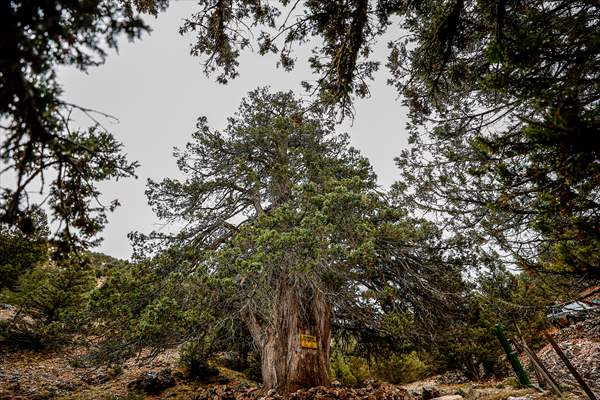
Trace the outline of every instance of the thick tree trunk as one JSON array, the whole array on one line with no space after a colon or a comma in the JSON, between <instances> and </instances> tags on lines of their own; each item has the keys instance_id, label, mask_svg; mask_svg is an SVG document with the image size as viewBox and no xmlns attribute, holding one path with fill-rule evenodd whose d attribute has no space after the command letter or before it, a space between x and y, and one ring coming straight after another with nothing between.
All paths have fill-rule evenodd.
<instances>
[{"instance_id":1,"label":"thick tree trunk","mask_svg":"<svg viewBox=\"0 0 600 400\"><path fill-rule=\"evenodd\" d=\"M265 389L275 389L282 392L291 392L303 387L311 387L329 384L329 358L331 329L330 325L331 311L322 294L318 293L307 294L282 284L276 291L273 301L272 319L267 327L259 328L256 320L249 324L254 338L261 351L262 361L262 376ZM300 341L300 335L310 335L316 338L316 349L302 347Z\"/></svg>"}]
</instances>

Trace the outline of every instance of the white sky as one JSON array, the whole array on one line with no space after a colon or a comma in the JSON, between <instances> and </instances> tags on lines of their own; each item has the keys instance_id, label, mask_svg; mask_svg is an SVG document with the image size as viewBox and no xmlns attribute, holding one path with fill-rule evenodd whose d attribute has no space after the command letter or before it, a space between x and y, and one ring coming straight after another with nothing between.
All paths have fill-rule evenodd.
<instances>
[{"instance_id":1,"label":"white sky","mask_svg":"<svg viewBox=\"0 0 600 400\"><path fill-rule=\"evenodd\" d=\"M122 205L109 216L109 223L102 235L105 241L96 250L120 258L128 258L131 253L126 233L133 231L147 232L157 228L158 221L147 203L144 192L146 180L150 178L158 180L179 175L171 152L174 146L183 147L194 131L196 118L205 114L211 127L221 129L237 108L242 97L258 86L271 86L273 90L293 90L303 95L299 82L310 78L310 72L305 62L308 48L303 48L294 71L287 73L275 66L276 58L244 53L240 60L240 76L225 86L216 83L214 77L206 77L202 70L201 59L189 55L189 46L194 38L179 36L178 30L182 20L197 8L195 1L173 1L167 11L148 21L153 28L153 33L133 43L122 41L118 55L110 54L106 64L83 73L74 69L62 69L59 76L64 85L66 101L115 115L121 121L117 124L104 124L122 143L130 159L142 163L137 171L138 179L128 179L101 185L100 189L107 201L118 197ZM379 178L380 185L389 186L399 176L393 159L406 144L406 110L400 106L395 90L386 84L387 70L383 64L371 86L372 98L356 101L354 124L345 123L339 130L350 132L352 144L369 158ZM391 36L379 43L375 56L384 63L387 52L386 42Z\"/></svg>"}]
</instances>

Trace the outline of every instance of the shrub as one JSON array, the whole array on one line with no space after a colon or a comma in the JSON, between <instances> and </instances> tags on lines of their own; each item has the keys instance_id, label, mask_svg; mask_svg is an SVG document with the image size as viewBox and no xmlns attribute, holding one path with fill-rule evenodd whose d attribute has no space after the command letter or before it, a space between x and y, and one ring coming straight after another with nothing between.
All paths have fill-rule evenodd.
<instances>
[{"instance_id":1,"label":"shrub","mask_svg":"<svg viewBox=\"0 0 600 400\"><path fill-rule=\"evenodd\" d=\"M419 358L417 352L413 351L407 354L392 354L388 357L378 359L374 364L374 375L378 378L394 384L401 383L406 383L415 381L425 376L429 369L425 362Z\"/></svg>"},{"instance_id":2,"label":"shrub","mask_svg":"<svg viewBox=\"0 0 600 400\"><path fill-rule=\"evenodd\" d=\"M13 290L17 284L20 276L30 271L39 264L47 261L49 256L47 238L46 216L39 210L34 212L35 219L33 222L32 231L28 234L24 234L19 230L0 223L0 289L5 288Z\"/></svg>"},{"instance_id":3,"label":"shrub","mask_svg":"<svg viewBox=\"0 0 600 400\"><path fill-rule=\"evenodd\" d=\"M58 262L48 262L20 276L14 290L6 289L0 294L0 300L15 307L15 317L0 326L0 336L2 340L29 347L40 347L65 341L68 335L78 330L82 324L82 313L87 301L87 294L94 288L94 279L88 264L86 260L75 257L70 260Z\"/></svg>"},{"instance_id":4,"label":"shrub","mask_svg":"<svg viewBox=\"0 0 600 400\"><path fill-rule=\"evenodd\" d=\"M210 366L208 362L208 355L206 350L202 343L196 341L194 342L189 342L181 347L179 363L183 369L186 377L192 379L202 379L219 374L219 369Z\"/></svg>"},{"instance_id":5,"label":"shrub","mask_svg":"<svg viewBox=\"0 0 600 400\"><path fill-rule=\"evenodd\" d=\"M339 352L335 352L331 361L331 374L344 385L355 386L361 385L365 381L371 377L371 375L367 361L364 358L355 356L346 356Z\"/></svg>"}]
</instances>

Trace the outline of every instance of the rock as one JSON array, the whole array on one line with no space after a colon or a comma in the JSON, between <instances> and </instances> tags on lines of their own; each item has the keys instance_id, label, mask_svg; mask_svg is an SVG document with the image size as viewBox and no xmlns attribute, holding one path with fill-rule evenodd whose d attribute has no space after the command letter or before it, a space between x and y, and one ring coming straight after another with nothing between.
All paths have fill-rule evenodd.
<instances>
[{"instance_id":1,"label":"rock","mask_svg":"<svg viewBox=\"0 0 600 400\"><path fill-rule=\"evenodd\" d=\"M434 386L430 385L424 385L422 389L422 399L425 400L429 400L440 397L440 392L438 388Z\"/></svg>"},{"instance_id":2,"label":"rock","mask_svg":"<svg viewBox=\"0 0 600 400\"><path fill-rule=\"evenodd\" d=\"M469 380L465 374L461 371L455 370L453 371L448 371L441 375L436 378L436 383L443 384L460 384L468 382Z\"/></svg>"},{"instance_id":3,"label":"rock","mask_svg":"<svg viewBox=\"0 0 600 400\"><path fill-rule=\"evenodd\" d=\"M532 397L526 396L521 396L517 397L511 396L506 399L507 400L532 400Z\"/></svg>"},{"instance_id":4,"label":"rock","mask_svg":"<svg viewBox=\"0 0 600 400\"><path fill-rule=\"evenodd\" d=\"M349 387L325 387L323 386L301 389L287 395L282 395L274 390L261 390L258 388L247 385L232 385L214 386L202 389L196 389L191 397L194 400L311 400L410 400L412 398L404 388L389 384L380 382L372 382L368 387L356 389Z\"/></svg>"},{"instance_id":5,"label":"rock","mask_svg":"<svg viewBox=\"0 0 600 400\"><path fill-rule=\"evenodd\" d=\"M27 397L28 399L37 400L45 400L52 399L57 396L56 395L56 391L54 387L49 390L39 391L33 390L29 392Z\"/></svg>"},{"instance_id":6,"label":"rock","mask_svg":"<svg viewBox=\"0 0 600 400\"><path fill-rule=\"evenodd\" d=\"M431 400L463 400L464 398L460 395L444 395L446 396L437 397Z\"/></svg>"},{"instance_id":7,"label":"rock","mask_svg":"<svg viewBox=\"0 0 600 400\"><path fill-rule=\"evenodd\" d=\"M141 391L148 394L157 394L167 388L174 386L176 382L169 368L164 368L157 372L155 371L144 372L128 384L128 388L131 390Z\"/></svg>"},{"instance_id":8,"label":"rock","mask_svg":"<svg viewBox=\"0 0 600 400\"><path fill-rule=\"evenodd\" d=\"M217 375L215 376L211 376L200 380L204 383L207 384L214 384L225 385L229 383L230 383L231 379L225 376L221 375Z\"/></svg>"},{"instance_id":9,"label":"rock","mask_svg":"<svg viewBox=\"0 0 600 400\"><path fill-rule=\"evenodd\" d=\"M65 391L71 392L77 390L77 389L80 385L78 383L67 381L59 381L57 384L58 389Z\"/></svg>"},{"instance_id":10,"label":"rock","mask_svg":"<svg viewBox=\"0 0 600 400\"><path fill-rule=\"evenodd\" d=\"M178 370L173 373L173 377L177 380L184 380L186 378L184 373L181 371Z\"/></svg>"},{"instance_id":11,"label":"rock","mask_svg":"<svg viewBox=\"0 0 600 400\"><path fill-rule=\"evenodd\" d=\"M208 397L206 391L205 391L201 389L196 392L195 392L190 396L190 400L207 400Z\"/></svg>"},{"instance_id":12,"label":"rock","mask_svg":"<svg viewBox=\"0 0 600 400\"><path fill-rule=\"evenodd\" d=\"M110 380L110 376L105 373L101 372L93 375L89 375L82 378L83 382L84 382L91 385L97 385L105 383L109 381Z\"/></svg>"},{"instance_id":13,"label":"rock","mask_svg":"<svg viewBox=\"0 0 600 400\"><path fill-rule=\"evenodd\" d=\"M593 392L600 393L600 367L597 360L600 360L600 343L595 339L585 337L581 338L571 338L557 342L567 357L590 386ZM578 387L578 384L558 356L552 347L549 344L538 351L537 355L545 366L549 369L551 375L565 386ZM562 331L555 335L559 338L567 335ZM600 318L597 323L600 328ZM588 320L583 322L590 323Z\"/></svg>"}]
</instances>

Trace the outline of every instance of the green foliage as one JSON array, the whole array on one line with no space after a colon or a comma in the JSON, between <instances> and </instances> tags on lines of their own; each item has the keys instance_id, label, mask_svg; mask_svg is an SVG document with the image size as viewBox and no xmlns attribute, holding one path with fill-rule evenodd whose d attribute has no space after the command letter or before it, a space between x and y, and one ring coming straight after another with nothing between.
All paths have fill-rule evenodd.
<instances>
[{"instance_id":1,"label":"green foliage","mask_svg":"<svg viewBox=\"0 0 600 400\"><path fill-rule=\"evenodd\" d=\"M110 262L104 282L90 294L90 304L85 313L89 322L88 333L99 338L92 358L93 362L119 363L143 349L150 349L154 355L164 349L186 342L193 343L196 349L203 348L206 362L215 349L221 350L240 343L233 320L228 324L214 326L214 322L221 311L227 314L226 300L231 294L230 283L226 280L206 276L197 264L198 255L189 249L181 248L172 248L155 258L136 263L121 262Z\"/></svg>"},{"instance_id":2,"label":"green foliage","mask_svg":"<svg viewBox=\"0 0 600 400\"><path fill-rule=\"evenodd\" d=\"M217 368L210 366L208 361L211 356L211 354L207 352L207 347L204 343L198 342L189 342L181 348L179 357L179 365L183 368L185 376L192 379L201 379L220 374Z\"/></svg>"},{"instance_id":3,"label":"green foliage","mask_svg":"<svg viewBox=\"0 0 600 400\"><path fill-rule=\"evenodd\" d=\"M407 354L392 354L388 357L377 358L373 363L373 372L378 378L394 384L399 384L412 382L420 379L430 372L429 366L421 359L415 350Z\"/></svg>"},{"instance_id":4,"label":"green foliage","mask_svg":"<svg viewBox=\"0 0 600 400\"><path fill-rule=\"evenodd\" d=\"M509 262L530 270L583 275L594 279L600 276L599 248L598 189L600 141L598 137L598 96L600 32L597 6L585 0L476 2L432 0L413 2L380 2L364 0L354 2L306 1L290 6L285 0L250 8L242 0L216 4L201 2L200 10L187 19L180 31L198 33L192 54L206 56L205 72L220 71L219 81L224 82L238 75L238 58L242 50L250 47L254 39L260 54L280 53L279 65L288 70L295 66L294 46L316 42L308 62L316 76L315 83L303 82L310 93L318 95L317 106L338 106L344 116L352 113L352 99L369 95L368 81L379 66L371 47L384 36L389 43L388 82L395 87L409 110L410 149L403 151L397 161L403 172L402 191L410 191L400 202L434 214L450 234L469 236L480 246L482 241L510 256ZM239 29L240 24L251 28Z\"/></svg>"},{"instance_id":5,"label":"green foliage","mask_svg":"<svg viewBox=\"0 0 600 400\"><path fill-rule=\"evenodd\" d=\"M47 261L49 257L47 238L48 231L46 217L44 213L40 210L32 210L28 226L26 230L28 234L24 234L21 230L6 226L5 224L0 224L0 289L5 288L14 289L20 276L25 273L32 270L35 266Z\"/></svg>"},{"instance_id":6,"label":"green foliage","mask_svg":"<svg viewBox=\"0 0 600 400\"><path fill-rule=\"evenodd\" d=\"M74 256L69 260L45 263L20 276L14 290L4 289L0 296L1 301L15 307L15 316L2 325L2 337L6 340L22 345L36 347L59 343L65 341L69 334L76 332L81 328L83 312L87 299L87 295L94 287L94 280L92 271L87 260Z\"/></svg>"},{"instance_id":7,"label":"green foliage","mask_svg":"<svg viewBox=\"0 0 600 400\"><path fill-rule=\"evenodd\" d=\"M332 377L339 381L344 385L355 386L360 386L368 379L372 377L367 361L361 357L346 355L339 351L335 351L331 357L330 368Z\"/></svg>"},{"instance_id":8,"label":"green foliage","mask_svg":"<svg viewBox=\"0 0 600 400\"><path fill-rule=\"evenodd\" d=\"M127 261L115 258L111 256L102 253L87 251L85 256L90 260L90 264L94 269L94 271L96 278L102 278L108 276L110 271L121 268L125 268L129 265Z\"/></svg>"},{"instance_id":9,"label":"green foliage","mask_svg":"<svg viewBox=\"0 0 600 400\"><path fill-rule=\"evenodd\" d=\"M104 351L98 352L99 356L108 357L103 361L117 363L134 354L133 350L123 344L129 341L140 347L145 340L158 340L157 335L168 335L169 323L161 324L162 328L156 326L157 320L153 320L165 306L169 308L169 299L164 299L166 304L161 304L160 293L156 294L163 278L144 265L132 265L127 263L108 270L106 280L90 294L89 318L93 321L89 332L104 339L100 346ZM177 316L169 316L168 323L172 321Z\"/></svg>"},{"instance_id":10,"label":"green foliage","mask_svg":"<svg viewBox=\"0 0 600 400\"><path fill-rule=\"evenodd\" d=\"M260 356L259 352L253 351L249 355L247 362L248 367L242 371L245 376L249 379L255 382L262 382L262 372L261 368L262 368Z\"/></svg>"},{"instance_id":11,"label":"green foliage","mask_svg":"<svg viewBox=\"0 0 600 400\"><path fill-rule=\"evenodd\" d=\"M409 383L422 378L432 372L429 366L421 359L416 351L402 352L390 352L384 351L374 354L368 359L355 353L360 343L356 343L350 348L335 348L331 357L331 376L345 385L354 386L362 386L366 380L373 378L396 384Z\"/></svg>"},{"instance_id":12,"label":"green foliage","mask_svg":"<svg viewBox=\"0 0 600 400\"><path fill-rule=\"evenodd\" d=\"M295 6L290 9L288 1L272 2L250 7L242 1L212 5L208 2L200 2L199 11L189 16L180 29L180 33L197 32L196 41L192 47L192 55L206 57L205 73L219 71L218 82L225 83L238 76L238 58L242 50L251 47L253 40L260 54L279 53L278 65L287 70L292 70L296 62L291 50L296 45L306 43L313 35L322 41L308 60L309 65L320 78L315 88L309 82L303 82L307 89L318 92L321 101L328 105L341 103L344 113L351 113L351 103L353 96L367 97L369 93L367 82L378 68L379 63L368 59L376 36L384 32L390 17L399 7L394 3L381 4L365 0L351 3L306 1L300 4L299 13L294 13ZM246 27L257 27L256 35L251 29L239 29L240 24ZM287 14L285 20L277 18Z\"/></svg>"},{"instance_id":13,"label":"green foliage","mask_svg":"<svg viewBox=\"0 0 600 400\"><path fill-rule=\"evenodd\" d=\"M211 272L209 276L225 280L232 279L234 301L250 301L246 308L241 303L236 306L261 315L266 322L273 299L270 292L285 275L293 279L299 290L332 284L331 289L338 291L345 272L343 265L364 259L373 250L369 243L374 230L368 218L363 218L361 213L372 213L379 203L376 196L369 192L374 186L374 176L367 161L347 145L347 135L336 136L332 124L317 111L307 109L290 93L271 93L266 89L259 89L250 93L223 133L211 131L203 117L198 122L199 130L183 152L177 152L179 168L192 176L183 182L167 179L160 183L150 182L148 193L150 202L160 218L184 221L187 226L174 237L153 233L150 237L136 236L139 244L154 243L158 239L168 243L188 242L204 252L203 269ZM243 222L233 225L229 221L237 218Z\"/></svg>"},{"instance_id":14,"label":"green foliage","mask_svg":"<svg viewBox=\"0 0 600 400\"><path fill-rule=\"evenodd\" d=\"M509 337L517 334L515 323L519 326L524 338L532 348L537 348L542 340L540 333L549 326L545 316L550 305L554 303L561 292L566 293L561 287L573 286L574 280L566 278L545 279L523 273L516 275L509 272L501 266L497 266L478 278L477 286L460 306L461 313L460 318L452 318L448 324L439 327L447 333L439 338L431 350L435 359L435 368L439 370L452 369L461 369L472 379L481 379L491 376L503 376L507 371L500 361L504 354L494 333L494 326L500 322L507 327Z\"/></svg>"},{"instance_id":15,"label":"green foliage","mask_svg":"<svg viewBox=\"0 0 600 400\"><path fill-rule=\"evenodd\" d=\"M526 270L582 275L591 278L600 276L598 224L598 178L600 171L597 161L600 145L597 135L598 127L598 87L588 83L598 81L599 28L597 8L584 1L473 3L459 1L451 4L431 0L409 11L404 26L414 34L395 45L390 63L394 82L405 95L411 118L409 129L413 148L402 153L398 160L404 176L402 186L413 188L404 201L437 215L453 234L470 235L487 251L499 248L507 260Z\"/></svg>"}]
</instances>

